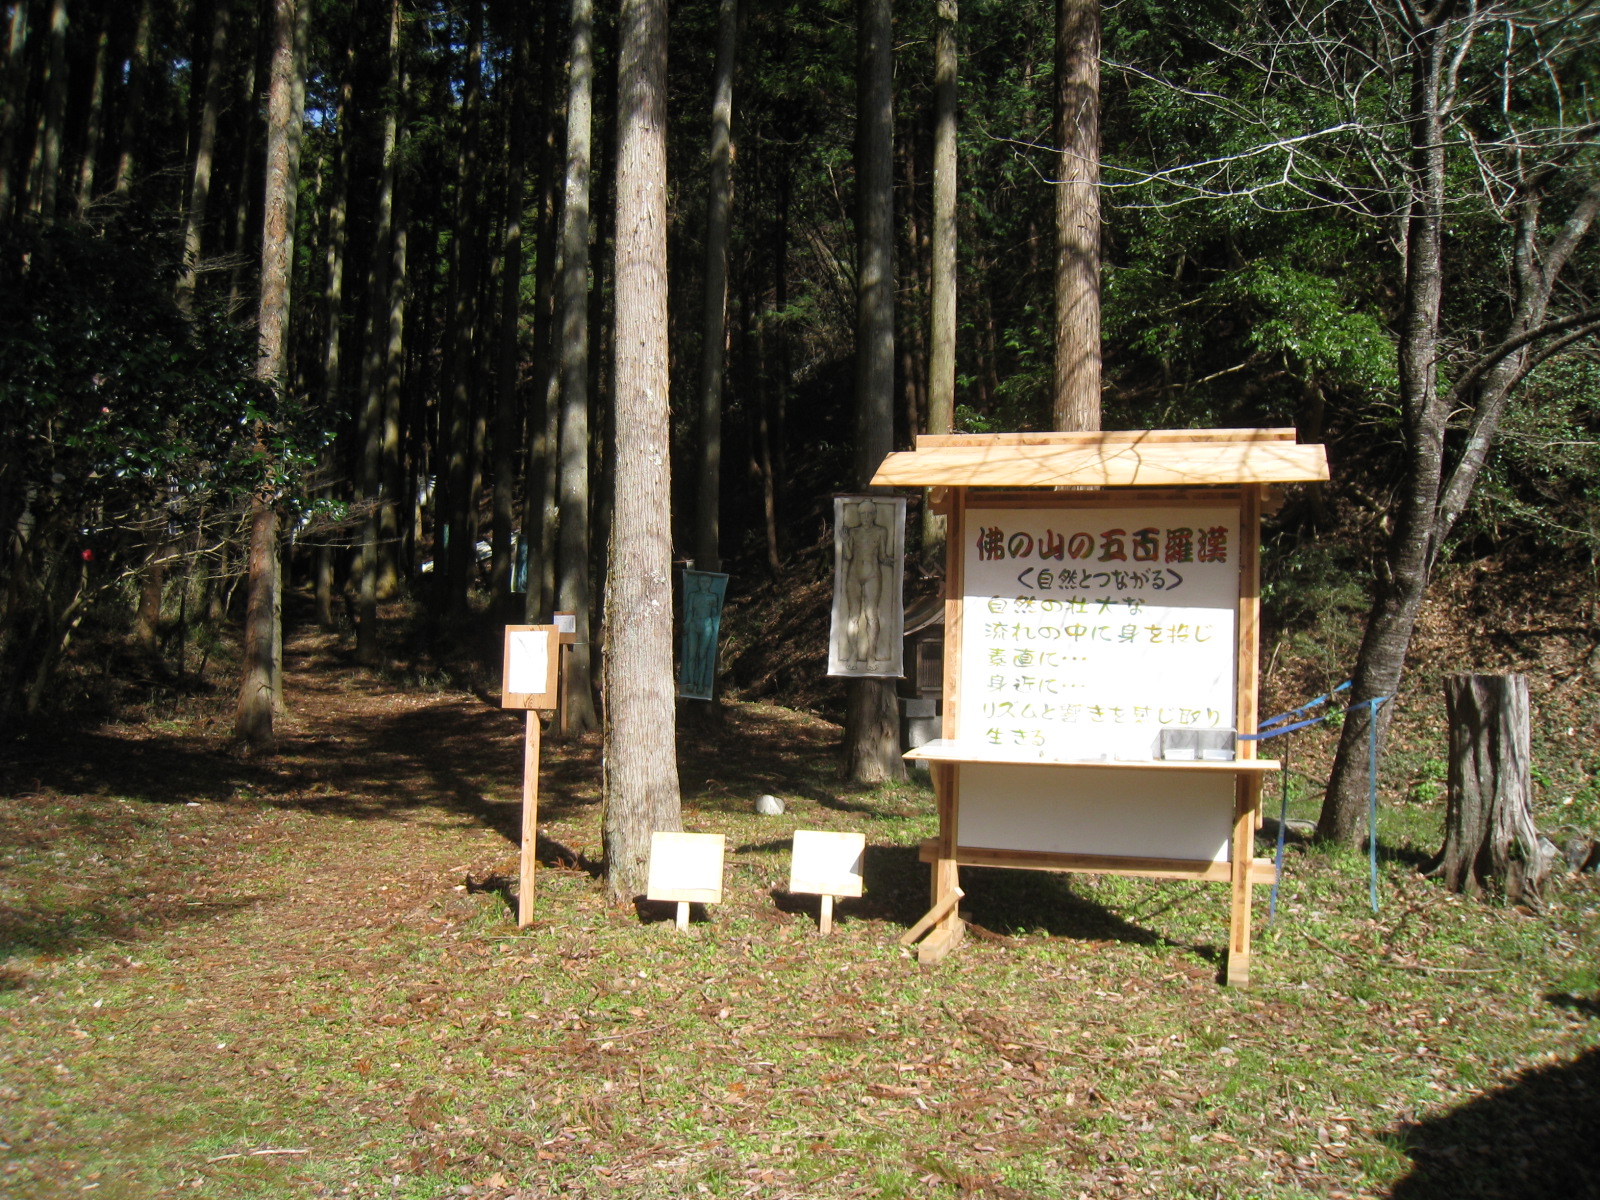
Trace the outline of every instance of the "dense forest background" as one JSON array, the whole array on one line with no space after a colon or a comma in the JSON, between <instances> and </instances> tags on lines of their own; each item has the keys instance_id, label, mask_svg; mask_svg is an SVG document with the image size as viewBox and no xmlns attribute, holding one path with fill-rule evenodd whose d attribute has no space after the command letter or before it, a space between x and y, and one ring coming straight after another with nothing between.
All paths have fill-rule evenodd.
<instances>
[{"instance_id":1,"label":"dense forest background","mask_svg":"<svg viewBox=\"0 0 1600 1200\"><path fill-rule=\"evenodd\" d=\"M288 375L264 382L256 362L276 4L269 0L10 0L0 104L0 721L101 710L93 671L59 684L74 644L128 645L117 667L169 683L193 673L241 610L252 505L281 512L287 577L312 589L322 623L351 625L362 661L383 664L379 602L414 597L434 634L577 607L599 641L615 473L611 261L617 133L617 33L613 6L497 0L303 0L293 14ZM1456 565L1503 576L1536 567L1573 609L1566 634L1585 670L1600 665L1600 507L1597 207L1595 11L1580 3L1301 6L1132 0L1104 9L1100 119L1104 428L1289 426L1329 448L1333 483L1293 490L1268 524L1266 600L1278 630L1309 632L1330 686L1356 663L1364 617ZM829 569L820 551L835 492L856 488L856 9L851 3L682 0L671 11L667 182L674 556L730 571L734 606L779 606ZM959 10L956 431L1051 428L1055 243L1054 5L968 0ZM945 5L902 0L893 14L894 445L930 428L934 30ZM717 302L714 122L719 60L732 70L725 302ZM1415 572L1403 553L1407 506L1422 503L1433 535ZM728 686L782 691L783 674L730 657ZM716 481L717 540L696 545L697 492ZM720 374L720 421L701 418L707 369ZM1437 271L1425 278L1417 247L1431 237Z\"/></svg>"}]
</instances>

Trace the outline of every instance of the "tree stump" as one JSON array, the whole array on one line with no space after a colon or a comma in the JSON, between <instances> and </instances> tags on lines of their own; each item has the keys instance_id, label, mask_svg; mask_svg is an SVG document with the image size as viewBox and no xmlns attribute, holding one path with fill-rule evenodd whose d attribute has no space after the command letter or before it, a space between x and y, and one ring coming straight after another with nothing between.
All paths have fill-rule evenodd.
<instances>
[{"instance_id":1,"label":"tree stump","mask_svg":"<svg viewBox=\"0 0 1600 1200\"><path fill-rule=\"evenodd\" d=\"M1446 680L1446 697L1450 736L1446 826L1444 846L1426 873L1442 878L1449 890L1474 895L1483 890L1499 890L1508 902L1540 907L1542 886L1550 865L1533 821L1531 807L1529 692L1525 676L1455 675Z\"/></svg>"}]
</instances>

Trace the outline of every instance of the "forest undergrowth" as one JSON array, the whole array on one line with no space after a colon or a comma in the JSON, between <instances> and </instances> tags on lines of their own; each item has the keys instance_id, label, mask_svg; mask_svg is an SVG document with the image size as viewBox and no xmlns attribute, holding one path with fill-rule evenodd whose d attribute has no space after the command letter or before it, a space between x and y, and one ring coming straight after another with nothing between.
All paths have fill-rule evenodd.
<instances>
[{"instance_id":1,"label":"forest undergrowth","mask_svg":"<svg viewBox=\"0 0 1600 1200\"><path fill-rule=\"evenodd\" d=\"M775 704L752 669L718 720L683 726L684 827L729 836L725 897L679 936L663 914L607 907L593 868L600 851L598 740L545 743L535 924L514 926L521 719L494 706L490 676L469 657L402 657L381 677L356 669L348 640L298 625L288 640L288 710L277 757L245 760L228 753L226 662L211 666L217 689L164 687L99 724L35 727L0 751L0 1195L53 1196L653 1197L1600 1196L1600 879L1562 874L1539 914L1453 896L1417 873L1443 835L1441 674L1471 665L1533 674L1540 827L1595 828L1593 656L1581 587L1462 570L1442 581L1428 612L1382 774L1377 913L1370 908L1365 854L1289 840L1274 916L1258 888L1252 989L1220 987L1227 896L1215 885L972 870L962 873L973 937L942 965L922 970L895 942L927 903L917 844L935 828L925 781L862 791L837 781L840 735L822 689ZM816 900L786 893L789 840L795 828L866 831L866 896L841 903L834 936L818 935ZM1286 708L1335 682L1309 630L1268 644L1267 708ZM1323 727L1294 736L1289 815L1313 816L1333 734ZM800 681L811 611L767 616ZM751 812L762 792L787 800L782 817Z\"/></svg>"}]
</instances>

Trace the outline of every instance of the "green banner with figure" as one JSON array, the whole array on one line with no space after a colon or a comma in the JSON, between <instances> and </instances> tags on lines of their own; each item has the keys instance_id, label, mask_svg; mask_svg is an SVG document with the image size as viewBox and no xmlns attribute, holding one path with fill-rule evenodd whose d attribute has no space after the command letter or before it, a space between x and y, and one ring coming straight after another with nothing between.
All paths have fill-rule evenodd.
<instances>
[{"instance_id":1,"label":"green banner with figure","mask_svg":"<svg viewBox=\"0 0 1600 1200\"><path fill-rule=\"evenodd\" d=\"M683 594L679 686L679 698L712 700L715 680L720 619L729 575L685 569L683 573Z\"/></svg>"}]
</instances>

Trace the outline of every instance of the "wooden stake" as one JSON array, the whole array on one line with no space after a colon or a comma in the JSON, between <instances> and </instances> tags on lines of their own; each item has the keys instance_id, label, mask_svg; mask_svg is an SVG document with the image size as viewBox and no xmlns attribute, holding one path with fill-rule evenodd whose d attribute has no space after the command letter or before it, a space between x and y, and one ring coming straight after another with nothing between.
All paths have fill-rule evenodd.
<instances>
[{"instance_id":1,"label":"wooden stake","mask_svg":"<svg viewBox=\"0 0 1600 1200\"><path fill-rule=\"evenodd\" d=\"M558 686L559 690L556 714L556 732L560 738L568 737L570 726L570 673L571 643L563 642L559 645Z\"/></svg>"},{"instance_id":2,"label":"wooden stake","mask_svg":"<svg viewBox=\"0 0 1600 1200\"><path fill-rule=\"evenodd\" d=\"M825 894L821 896L819 924L820 934L827 935L832 933L834 896Z\"/></svg>"},{"instance_id":3,"label":"wooden stake","mask_svg":"<svg viewBox=\"0 0 1600 1200\"><path fill-rule=\"evenodd\" d=\"M676 905L675 926L678 931L684 931L688 929L690 910L689 903L685 901L678 901Z\"/></svg>"},{"instance_id":4,"label":"wooden stake","mask_svg":"<svg viewBox=\"0 0 1600 1200\"><path fill-rule=\"evenodd\" d=\"M540 755L540 728L538 710L528 709L526 714L521 845L520 852L520 878L518 904L518 928L526 927L532 923L536 859L538 799L538 778Z\"/></svg>"}]
</instances>

